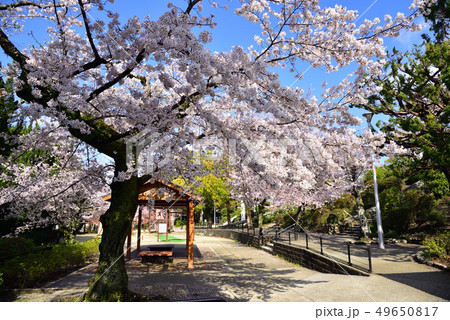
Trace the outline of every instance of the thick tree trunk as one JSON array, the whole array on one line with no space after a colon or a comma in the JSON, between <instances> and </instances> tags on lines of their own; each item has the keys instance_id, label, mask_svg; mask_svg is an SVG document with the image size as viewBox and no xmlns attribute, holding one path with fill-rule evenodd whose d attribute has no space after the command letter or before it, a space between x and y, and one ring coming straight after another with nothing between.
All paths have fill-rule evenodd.
<instances>
[{"instance_id":1,"label":"thick tree trunk","mask_svg":"<svg viewBox=\"0 0 450 320\"><path fill-rule=\"evenodd\" d=\"M85 296L85 300L90 301L125 301L129 299L128 278L125 267L124 250L124 242L131 227L132 221L137 209L138 203L138 180L136 176L130 179L122 182L113 182L111 186L111 203L109 208L105 214L101 216L100 220L103 227L102 241L100 245L100 252L99 265L95 274L91 280L89 290Z\"/></svg>"},{"instance_id":2,"label":"thick tree trunk","mask_svg":"<svg viewBox=\"0 0 450 320\"><path fill-rule=\"evenodd\" d=\"M231 223L231 218L230 209L230 205L228 202L226 206L227 214L227 222L229 226Z\"/></svg>"},{"instance_id":3,"label":"thick tree trunk","mask_svg":"<svg viewBox=\"0 0 450 320\"><path fill-rule=\"evenodd\" d=\"M250 207L246 204L246 208L247 224L249 229L253 229L253 222L252 218L251 211Z\"/></svg>"},{"instance_id":4,"label":"thick tree trunk","mask_svg":"<svg viewBox=\"0 0 450 320\"><path fill-rule=\"evenodd\" d=\"M262 227L263 225L263 213L262 206L258 206L258 227Z\"/></svg>"},{"instance_id":5,"label":"thick tree trunk","mask_svg":"<svg viewBox=\"0 0 450 320\"><path fill-rule=\"evenodd\" d=\"M266 201L264 198L264 200L260 202L257 206L258 214L258 227L262 227L263 225L263 218L264 206Z\"/></svg>"}]
</instances>

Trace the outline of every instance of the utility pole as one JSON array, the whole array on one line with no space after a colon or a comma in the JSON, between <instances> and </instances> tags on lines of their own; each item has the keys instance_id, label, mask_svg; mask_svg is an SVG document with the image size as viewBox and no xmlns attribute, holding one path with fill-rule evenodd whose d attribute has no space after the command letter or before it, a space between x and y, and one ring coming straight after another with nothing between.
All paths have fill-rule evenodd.
<instances>
[{"instance_id":1,"label":"utility pole","mask_svg":"<svg viewBox=\"0 0 450 320\"><path fill-rule=\"evenodd\" d=\"M381 217L380 207L378 193L377 177L376 173L375 158L375 151L372 156L373 163L372 166L373 173L374 191L375 196L376 214L377 228L378 234L379 248L381 249L385 249L384 242L384 234L382 226ZM368 125L369 130L371 131L371 123L370 125L373 115L373 113L366 113L362 115L366 118Z\"/></svg>"}]
</instances>

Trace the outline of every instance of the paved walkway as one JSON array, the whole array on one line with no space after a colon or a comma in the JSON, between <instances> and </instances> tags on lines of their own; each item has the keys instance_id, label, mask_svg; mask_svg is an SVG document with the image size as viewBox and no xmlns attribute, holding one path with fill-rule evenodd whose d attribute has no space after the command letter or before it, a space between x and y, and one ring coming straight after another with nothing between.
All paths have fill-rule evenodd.
<instances>
[{"instance_id":1,"label":"paved walkway","mask_svg":"<svg viewBox=\"0 0 450 320\"><path fill-rule=\"evenodd\" d=\"M450 301L450 274L413 261L412 256L420 247L408 245L398 245L386 246L386 251L380 252L374 251L374 274L369 277L324 274L294 265L260 250L243 245L231 240L213 237L195 236L195 266L193 270L186 269L187 261L185 253L184 232L177 232L171 235L181 240L175 242L173 262L162 264L143 264L137 259L132 259L126 263L129 277L129 287L133 291L170 301L215 298L227 301L349 301L376 301L380 302L393 301ZM45 287L49 290L45 293L24 294L18 297L18 301L54 301L69 296L81 296L96 268L95 263ZM156 242L156 235L145 233L142 247ZM137 252L133 251L133 257L137 257ZM136 248L133 241L132 248Z\"/></svg>"}]
</instances>

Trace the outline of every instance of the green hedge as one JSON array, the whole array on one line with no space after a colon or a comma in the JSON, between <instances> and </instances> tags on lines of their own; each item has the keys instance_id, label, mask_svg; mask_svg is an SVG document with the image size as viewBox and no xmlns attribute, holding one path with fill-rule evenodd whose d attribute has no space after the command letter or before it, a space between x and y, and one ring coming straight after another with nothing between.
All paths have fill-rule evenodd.
<instances>
[{"instance_id":1,"label":"green hedge","mask_svg":"<svg viewBox=\"0 0 450 320\"><path fill-rule=\"evenodd\" d=\"M91 257L98 252L98 242L94 240L66 245L56 245L52 247L45 247L47 250L41 250L12 258L4 262L0 266L0 275L2 274L0 282L3 282L4 289L21 288L27 288L34 287L58 277L61 273L83 264Z\"/></svg>"},{"instance_id":2,"label":"green hedge","mask_svg":"<svg viewBox=\"0 0 450 320\"><path fill-rule=\"evenodd\" d=\"M0 264L5 261L17 256L27 254L36 251L39 247L35 246L33 240L23 237L13 237L9 238L4 238L0 239Z\"/></svg>"},{"instance_id":3,"label":"green hedge","mask_svg":"<svg viewBox=\"0 0 450 320\"><path fill-rule=\"evenodd\" d=\"M450 253L450 232L447 231L441 234L434 236L428 237L423 241L423 245L427 246L427 250L423 254L427 259L442 258L446 258Z\"/></svg>"}]
</instances>

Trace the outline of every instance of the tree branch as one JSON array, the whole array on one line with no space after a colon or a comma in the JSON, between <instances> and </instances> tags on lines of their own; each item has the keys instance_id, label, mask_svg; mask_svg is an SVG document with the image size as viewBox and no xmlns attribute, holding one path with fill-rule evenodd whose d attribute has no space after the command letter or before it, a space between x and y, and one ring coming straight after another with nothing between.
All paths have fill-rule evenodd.
<instances>
[{"instance_id":1,"label":"tree branch","mask_svg":"<svg viewBox=\"0 0 450 320\"><path fill-rule=\"evenodd\" d=\"M17 1L19 2L8 4L4 4L0 5L0 11L2 11L6 10L10 8L15 8L27 6L32 6L37 7L42 9L47 8L53 7L53 5L45 5L38 3L37 3L30 1ZM61 7L61 5L57 5L57 7Z\"/></svg>"},{"instance_id":2,"label":"tree branch","mask_svg":"<svg viewBox=\"0 0 450 320\"><path fill-rule=\"evenodd\" d=\"M125 69L122 73L121 73L114 79L108 82L100 87L96 89L92 92L87 100L87 103L91 101L100 94L113 86L130 74L134 69L134 67ZM136 65L143 61L146 55L145 49L142 49L137 56L135 60L136 64Z\"/></svg>"},{"instance_id":3,"label":"tree branch","mask_svg":"<svg viewBox=\"0 0 450 320\"><path fill-rule=\"evenodd\" d=\"M186 10L185 11L186 14L190 14L190 13L197 3L201 2L203 0L189 0L188 6Z\"/></svg>"}]
</instances>

